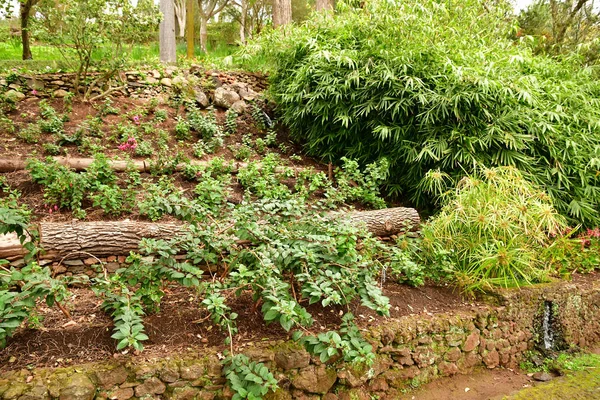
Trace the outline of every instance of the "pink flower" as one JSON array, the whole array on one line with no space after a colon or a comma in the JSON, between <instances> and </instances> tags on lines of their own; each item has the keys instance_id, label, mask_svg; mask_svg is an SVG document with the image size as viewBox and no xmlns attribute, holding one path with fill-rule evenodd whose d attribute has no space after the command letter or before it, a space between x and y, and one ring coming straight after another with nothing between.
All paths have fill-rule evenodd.
<instances>
[{"instance_id":1,"label":"pink flower","mask_svg":"<svg viewBox=\"0 0 600 400\"><path fill-rule=\"evenodd\" d=\"M129 137L127 141L124 143L118 146L118 149L122 151L132 151L136 149L137 145L136 139L133 137Z\"/></svg>"},{"instance_id":2,"label":"pink flower","mask_svg":"<svg viewBox=\"0 0 600 400\"><path fill-rule=\"evenodd\" d=\"M58 206L56 205L54 205L54 210L57 211L58 211Z\"/></svg>"},{"instance_id":3,"label":"pink flower","mask_svg":"<svg viewBox=\"0 0 600 400\"><path fill-rule=\"evenodd\" d=\"M137 125L141 124L140 123L140 117L138 115L134 115L133 118L134 123Z\"/></svg>"},{"instance_id":4,"label":"pink flower","mask_svg":"<svg viewBox=\"0 0 600 400\"><path fill-rule=\"evenodd\" d=\"M49 211L50 214L52 214L52 208L50 208Z\"/></svg>"},{"instance_id":5,"label":"pink flower","mask_svg":"<svg viewBox=\"0 0 600 400\"><path fill-rule=\"evenodd\" d=\"M31 93L33 94L31 95L37 96L38 94L37 90L33 89Z\"/></svg>"}]
</instances>

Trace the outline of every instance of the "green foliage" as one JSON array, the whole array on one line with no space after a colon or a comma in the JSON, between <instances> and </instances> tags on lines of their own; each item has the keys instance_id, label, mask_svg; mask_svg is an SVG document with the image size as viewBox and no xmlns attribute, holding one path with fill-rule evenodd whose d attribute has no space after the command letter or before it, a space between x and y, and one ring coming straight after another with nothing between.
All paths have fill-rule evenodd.
<instances>
[{"instance_id":1,"label":"green foliage","mask_svg":"<svg viewBox=\"0 0 600 400\"><path fill-rule=\"evenodd\" d=\"M483 178L467 177L460 182L454 193L449 193L440 212L422 227L423 239L421 243L424 257L434 266L433 259L439 254L447 256L454 268L455 277L466 290L484 290L494 286L508 287L542 281L549 272L545 261L544 252L551 240L566 228L564 218L557 214L549 197L537 187L526 180L517 169L509 167L482 170Z\"/></svg>"},{"instance_id":2,"label":"green foliage","mask_svg":"<svg viewBox=\"0 0 600 400\"><path fill-rule=\"evenodd\" d=\"M88 197L93 201L95 206L101 206L105 212L112 214L120 214L126 196L116 184L116 177L105 156L98 154L93 162L85 173L77 173L60 164L50 157L42 161L35 159L30 159L27 164L27 168L30 172L33 181L40 184L44 187L44 199L49 206L55 206L72 210L75 217L83 218L86 214L82 207L83 201Z\"/></svg>"},{"instance_id":3,"label":"green foliage","mask_svg":"<svg viewBox=\"0 0 600 400\"><path fill-rule=\"evenodd\" d=\"M199 134L204 140L208 140L216 136L222 135L222 131L220 127L217 123L216 116L214 110L210 110L206 113L204 113L199 109L192 105L187 107L188 110L187 119L190 129Z\"/></svg>"},{"instance_id":4,"label":"green foliage","mask_svg":"<svg viewBox=\"0 0 600 400\"><path fill-rule=\"evenodd\" d=\"M332 359L336 361L341 360L354 363L363 363L368 366L372 365L375 359L375 355L371 344L363 338L358 328L353 322L354 317L351 313L347 313L342 318L342 323L339 332L335 331L330 331L314 335L303 336L301 331L296 332L295 337L306 349L310 353L319 356L321 363L329 363Z\"/></svg>"},{"instance_id":5,"label":"green foliage","mask_svg":"<svg viewBox=\"0 0 600 400\"><path fill-rule=\"evenodd\" d=\"M249 53L268 58L271 66L270 91L285 124L289 126L294 137L305 142L307 151L328 160L336 160L343 156L356 158L362 165L386 157L390 164L389 192L409 196L418 205L434 205L440 195L480 167L513 166L522 171L525 177L546 190L558 210L573 221L591 226L600 225L600 173L600 83L594 68L582 68L578 60L571 58L552 59L534 54L526 43L515 43L509 38L516 28L509 23L507 3L470 0L407 2L375 0L356 8L340 2L336 17L314 15L306 24L264 34L249 49ZM430 187L429 178L438 173L443 178Z\"/></svg>"},{"instance_id":6,"label":"green foliage","mask_svg":"<svg viewBox=\"0 0 600 400\"><path fill-rule=\"evenodd\" d=\"M562 275L568 275L575 272L585 273L589 273L600 267L600 228L589 229L581 233L576 237L571 237L575 233L575 229L568 235L557 237L553 243L547 248L545 256L549 269L557 272Z\"/></svg>"},{"instance_id":7,"label":"green foliage","mask_svg":"<svg viewBox=\"0 0 600 400\"><path fill-rule=\"evenodd\" d=\"M11 268L10 270L5 267L8 261L0 259L0 307L0 349L6 345L6 341L23 322L33 314L37 305L37 301L43 299L50 308L56 303L64 301L68 297L68 292L64 283L60 280L54 279L48 267L42 268L34 261L34 257L38 250L32 240L35 236L33 232L28 231L30 212L27 208L18 204L20 193L9 188L4 181L0 179L0 192L6 196L0 197L0 235L11 233L16 233L26 252L25 258L27 265L19 269Z\"/></svg>"},{"instance_id":8,"label":"green foliage","mask_svg":"<svg viewBox=\"0 0 600 400\"><path fill-rule=\"evenodd\" d=\"M63 1L58 8L53 0L43 0L37 5L43 16L39 21L39 27L46 35L46 39L56 45L67 62L72 62L72 52L76 53L77 71L74 92L78 94L80 84L87 79L91 67L104 72L94 79L94 83L85 91L85 97L89 97L94 86L109 81L124 64L128 50L126 44L137 40L146 39L150 33L154 31L160 19L158 8L150 1L139 1L135 5L128 0L88 0L84 1L74 0Z\"/></svg>"},{"instance_id":9,"label":"green foliage","mask_svg":"<svg viewBox=\"0 0 600 400\"><path fill-rule=\"evenodd\" d=\"M224 366L224 373L230 387L235 393L232 400L247 399L254 400L261 399L270 391L274 391L278 388L277 381L267 367L263 364L252 361L246 356L241 354L226 358L223 362Z\"/></svg>"},{"instance_id":10,"label":"green foliage","mask_svg":"<svg viewBox=\"0 0 600 400\"><path fill-rule=\"evenodd\" d=\"M226 113L225 126L225 132L228 134L235 134L237 130L237 122L238 114L232 109L228 109Z\"/></svg>"},{"instance_id":11,"label":"green foliage","mask_svg":"<svg viewBox=\"0 0 600 400\"><path fill-rule=\"evenodd\" d=\"M42 118L39 122L39 127L41 132L46 133L63 134L64 130L64 117L57 113L55 109L49 104L45 100L41 100L39 104Z\"/></svg>"},{"instance_id":12,"label":"green foliage","mask_svg":"<svg viewBox=\"0 0 600 400\"><path fill-rule=\"evenodd\" d=\"M172 215L182 220L187 221L197 218L205 212L204 207L188 199L181 190L176 188L171 178L164 177L163 176L156 184L149 184L144 186L145 197L139 204L140 213L155 221L159 219L164 215Z\"/></svg>"},{"instance_id":13,"label":"green foliage","mask_svg":"<svg viewBox=\"0 0 600 400\"><path fill-rule=\"evenodd\" d=\"M180 117L177 117L177 122L175 128L175 135L178 140L187 140L191 139L190 126L188 122L184 119Z\"/></svg>"}]
</instances>

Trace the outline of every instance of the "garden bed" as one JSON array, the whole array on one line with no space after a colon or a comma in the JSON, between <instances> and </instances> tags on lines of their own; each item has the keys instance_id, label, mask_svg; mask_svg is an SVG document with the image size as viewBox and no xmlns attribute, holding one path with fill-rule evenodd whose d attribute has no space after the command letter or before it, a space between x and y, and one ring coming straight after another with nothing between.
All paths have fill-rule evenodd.
<instances>
[{"instance_id":1,"label":"garden bed","mask_svg":"<svg viewBox=\"0 0 600 400\"><path fill-rule=\"evenodd\" d=\"M23 329L14 335L5 349L0 350L0 370L9 370L31 367L57 367L122 358L127 356L115 350L116 341L111 339L113 324L112 320L100 307L102 302L88 288L72 289L72 296L68 303L71 311L72 321L57 309L41 305L38 309L39 326ZM206 311L199 309L200 298L191 290L177 286L169 288L162 302L160 312L144 318L149 339L139 359L195 354L209 348L227 349L222 343L227 336L209 321ZM408 315L431 315L446 312L470 311L478 307L480 303L463 299L456 288L430 285L418 288L388 282L384 286L384 294L389 297L392 306L390 319ZM233 310L239 314L239 333L235 339L235 348L242 349L250 344L265 341L288 340L290 335L277 324L265 325L262 314L248 294L234 300ZM310 329L317 332L339 328L341 307L322 308L316 304L308 308L316 320ZM387 319L358 304L353 304L349 307L357 317L357 321L362 328L385 324Z\"/></svg>"}]
</instances>

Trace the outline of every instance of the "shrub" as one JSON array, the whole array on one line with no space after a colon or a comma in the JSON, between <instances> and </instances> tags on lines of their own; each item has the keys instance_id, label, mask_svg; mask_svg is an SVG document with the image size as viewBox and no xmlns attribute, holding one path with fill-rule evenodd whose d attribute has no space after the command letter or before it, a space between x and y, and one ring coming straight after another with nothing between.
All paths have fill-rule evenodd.
<instances>
[{"instance_id":1,"label":"shrub","mask_svg":"<svg viewBox=\"0 0 600 400\"><path fill-rule=\"evenodd\" d=\"M333 161L345 156L367 163L386 157L390 163L389 192L409 196L419 206L439 204L439 195L479 167L514 166L521 170L526 178L545 188L559 211L579 223L597 226L600 222L600 181L600 84L591 68L581 68L576 56L555 59L533 54L525 41L516 44L508 38L513 27L508 22L505 2L485 2L473 0L406 2L376 0L365 3L360 10L340 3L337 16L315 15L304 25L265 34L249 47L249 54L264 57L270 62L270 94L277 104L282 119L290 128L295 138L305 141L308 153ZM432 183L432 176L441 179Z\"/></svg>"},{"instance_id":2,"label":"shrub","mask_svg":"<svg viewBox=\"0 0 600 400\"><path fill-rule=\"evenodd\" d=\"M542 281L548 273L545 263L544 251L553 238L565 229L564 218L557 214L548 195L526 180L517 169L509 167L482 170L483 177L466 177L461 180L455 192L448 194L440 213L423 226L422 254L432 264L437 263L441 255L446 257L453 267L458 282L468 290L482 290L495 286L510 287Z\"/></svg>"}]
</instances>

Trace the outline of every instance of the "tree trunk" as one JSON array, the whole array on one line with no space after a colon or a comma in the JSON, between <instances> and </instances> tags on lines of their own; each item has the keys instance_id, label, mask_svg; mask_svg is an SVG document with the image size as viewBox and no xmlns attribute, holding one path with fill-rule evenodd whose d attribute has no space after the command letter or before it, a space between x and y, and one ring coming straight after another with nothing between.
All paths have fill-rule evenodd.
<instances>
[{"instance_id":1,"label":"tree trunk","mask_svg":"<svg viewBox=\"0 0 600 400\"><path fill-rule=\"evenodd\" d=\"M206 54L207 52L207 30L208 18L204 15L201 14L200 19L200 41L202 52L203 50Z\"/></svg>"},{"instance_id":2,"label":"tree trunk","mask_svg":"<svg viewBox=\"0 0 600 400\"><path fill-rule=\"evenodd\" d=\"M40 235L40 246L45 252L39 256L43 259L60 259L66 256L70 258L87 258L85 252L99 257L117 255L127 255L131 251L137 251L141 238L170 239L184 233L185 225L170 223L152 223L133 221L101 221L94 222L49 223L41 222L38 227ZM416 210L409 208L392 208L372 211L359 211L352 213L347 216L353 223L362 224L375 236L388 236L404 232L417 230L420 224L420 219ZM25 254L15 234L0 236L0 259L12 260L21 258ZM340 219L340 213L332 213L328 216L333 219Z\"/></svg>"},{"instance_id":3,"label":"tree trunk","mask_svg":"<svg viewBox=\"0 0 600 400\"><path fill-rule=\"evenodd\" d=\"M186 34L187 54L187 58L193 58L195 49L194 48L194 33L195 35L194 28L194 0L186 0L186 9L187 7L186 14Z\"/></svg>"},{"instance_id":4,"label":"tree trunk","mask_svg":"<svg viewBox=\"0 0 600 400\"><path fill-rule=\"evenodd\" d=\"M173 0L160 0L160 10L163 15L163 19L161 21L159 26L160 48L160 59L163 63L176 64L176 47L175 24L174 7Z\"/></svg>"},{"instance_id":5,"label":"tree trunk","mask_svg":"<svg viewBox=\"0 0 600 400\"><path fill-rule=\"evenodd\" d=\"M246 28L247 22L248 4L248 0L241 0L241 4L240 25L240 42L245 45L246 43Z\"/></svg>"},{"instance_id":6,"label":"tree trunk","mask_svg":"<svg viewBox=\"0 0 600 400\"><path fill-rule=\"evenodd\" d=\"M412 208L397 207L393 208L369 211L359 211L349 214L348 217L353 223L360 224L364 224L369 232L376 236L388 236L404 232L416 231L420 226L420 217L417 211Z\"/></svg>"},{"instance_id":7,"label":"tree trunk","mask_svg":"<svg viewBox=\"0 0 600 400\"><path fill-rule=\"evenodd\" d=\"M30 0L24 2L20 2L20 15L21 27L22 49L22 60L30 60L33 58L32 55L30 45L29 22L30 14L32 8L35 2Z\"/></svg>"},{"instance_id":8,"label":"tree trunk","mask_svg":"<svg viewBox=\"0 0 600 400\"><path fill-rule=\"evenodd\" d=\"M292 7L291 0L273 0L273 23L274 27L283 26L292 22Z\"/></svg>"},{"instance_id":9,"label":"tree trunk","mask_svg":"<svg viewBox=\"0 0 600 400\"><path fill-rule=\"evenodd\" d=\"M316 0L316 11L320 12L321 11L332 11L334 8L334 1L332 0Z\"/></svg>"},{"instance_id":10,"label":"tree trunk","mask_svg":"<svg viewBox=\"0 0 600 400\"><path fill-rule=\"evenodd\" d=\"M174 3L175 11L175 15L177 19L177 25L179 29L178 37L182 38L185 37L186 30L187 14L187 5L186 3L190 0L175 0Z\"/></svg>"},{"instance_id":11,"label":"tree trunk","mask_svg":"<svg viewBox=\"0 0 600 400\"><path fill-rule=\"evenodd\" d=\"M109 166L116 172L124 172L131 168L140 172L151 172L154 168L151 162L134 160L129 161L119 160L108 160ZM52 157L57 163L76 171L86 171L95 160L91 158L79 158L57 157ZM0 159L0 173L12 172L26 169L27 160L22 158ZM210 161L192 160L188 163L195 166L205 166L209 165ZM247 166L248 164L244 162L235 162L232 167L232 172L236 172L240 168ZM182 171L186 164L181 163L174 168L178 171ZM292 170L297 171L304 170L300 167L292 167ZM283 169L283 167L278 167L278 171Z\"/></svg>"}]
</instances>

